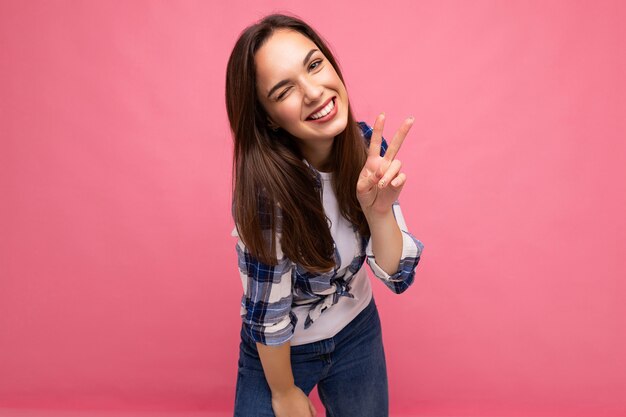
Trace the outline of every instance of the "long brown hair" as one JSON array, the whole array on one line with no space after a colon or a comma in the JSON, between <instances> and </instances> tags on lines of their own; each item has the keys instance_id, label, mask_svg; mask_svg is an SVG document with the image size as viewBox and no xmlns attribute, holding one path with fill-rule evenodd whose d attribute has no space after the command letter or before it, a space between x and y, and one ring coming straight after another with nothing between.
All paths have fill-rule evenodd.
<instances>
[{"instance_id":1,"label":"long brown hair","mask_svg":"<svg viewBox=\"0 0 626 417\"><path fill-rule=\"evenodd\" d=\"M256 82L255 54L277 29L295 30L313 41L335 69L341 80L345 83L336 60L323 39L306 23L295 17L272 13L244 30L235 45L228 61L226 79L226 105L234 142L233 177L233 215L239 235L251 254L264 263L276 266L277 258L275 236L280 231L280 245L286 257L311 271L320 272L329 270L335 265L333 243L321 199L320 190L313 171L303 161L303 157L294 137L283 129L273 130L268 126L267 114L257 97ZM366 159L366 145L350 108L346 129L334 138L328 166L333 173L333 185L341 214L352 223L362 236L369 236L369 227L356 197L356 185L359 173Z\"/></svg>"}]
</instances>

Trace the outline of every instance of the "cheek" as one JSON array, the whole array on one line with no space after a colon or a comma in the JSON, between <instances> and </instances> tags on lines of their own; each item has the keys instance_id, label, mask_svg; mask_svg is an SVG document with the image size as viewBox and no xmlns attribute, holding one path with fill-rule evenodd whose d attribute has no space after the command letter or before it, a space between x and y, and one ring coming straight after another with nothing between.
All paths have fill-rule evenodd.
<instances>
[{"instance_id":1,"label":"cheek","mask_svg":"<svg viewBox=\"0 0 626 417\"><path fill-rule=\"evenodd\" d=\"M343 100L347 100L347 91L344 84L343 83L337 74L333 71L333 73L331 77L330 75L329 85L332 85L342 98Z\"/></svg>"},{"instance_id":2,"label":"cheek","mask_svg":"<svg viewBox=\"0 0 626 417\"><path fill-rule=\"evenodd\" d=\"M300 121L301 111L301 107L299 103L295 100L287 100L280 106L275 109L276 120L281 122L283 124L287 125L294 122Z\"/></svg>"},{"instance_id":3,"label":"cheek","mask_svg":"<svg viewBox=\"0 0 626 417\"><path fill-rule=\"evenodd\" d=\"M335 69L334 69L331 65L325 73L325 76L329 78L328 79L332 80L335 84L343 84Z\"/></svg>"}]
</instances>

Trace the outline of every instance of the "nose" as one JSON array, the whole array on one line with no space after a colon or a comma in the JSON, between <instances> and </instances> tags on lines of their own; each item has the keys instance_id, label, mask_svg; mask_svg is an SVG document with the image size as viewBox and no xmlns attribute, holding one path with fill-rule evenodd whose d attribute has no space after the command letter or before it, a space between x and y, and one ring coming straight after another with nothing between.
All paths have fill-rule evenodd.
<instances>
[{"instance_id":1,"label":"nose","mask_svg":"<svg viewBox=\"0 0 626 417\"><path fill-rule=\"evenodd\" d=\"M302 85L304 100L306 104L310 104L322 98L323 92L323 87L312 80L308 79L304 80Z\"/></svg>"}]
</instances>

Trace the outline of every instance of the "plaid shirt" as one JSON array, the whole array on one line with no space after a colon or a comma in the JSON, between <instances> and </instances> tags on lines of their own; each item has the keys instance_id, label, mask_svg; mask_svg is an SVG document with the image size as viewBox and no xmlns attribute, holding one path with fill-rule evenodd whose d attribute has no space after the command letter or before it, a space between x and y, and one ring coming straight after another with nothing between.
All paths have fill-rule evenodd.
<instances>
[{"instance_id":1,"label":"plaid shirt","mask_svg":"<svg viewBox=\"0 0 626 417\"><path fill-rule=\"evenodd\" d=\"M277 212L277 265L269 265L261 262L250 254L241 240L237 242L238 265L244 292L241 302L241 316L245 331L255 341L267 345L281 345L292 338L297 318L291 310L293 306L305 305L310 306L304 327L306 329L329 307L337 303L340 297L354 297L350 292L350 284L352 279L366 261L373 272L392 292L399 294L403 292L413 283L415 271L424 245L408 232L398 201L392 204L392 210L403 236L403 248L397 272L392 275L387 274L375 261L370 239L360 236L353 225L353 229L360 242L360 248L348 267L339 272L339 261L332 271L324 273L314 273L291 261L284 255L280 247L280 212ZM358 123L368 147L372 134L372 128L362 121ZM319 173L307 163L312 172L317 179L318 191L321 191L322 183ZM383 139L381 149L381 157L387 151L387 142ZM340 258L335 244L335 260ZM238 237L235 227L231 235Z\"/></svg>"}]
</instances>

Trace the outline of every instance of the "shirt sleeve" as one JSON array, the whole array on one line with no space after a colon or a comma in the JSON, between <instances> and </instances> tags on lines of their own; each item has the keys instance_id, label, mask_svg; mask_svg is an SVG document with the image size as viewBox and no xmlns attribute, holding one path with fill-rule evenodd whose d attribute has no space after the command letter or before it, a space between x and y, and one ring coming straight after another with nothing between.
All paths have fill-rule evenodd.
<instances>
[{"instance_id":1,"label":"shirt sleeve","mask_svg":"<svg viewBox=\"0 0 626 417\"><path fill-rule=\"evenodd\" d=\"M414 281L415 270L419 262L424 245L410 233L409 234L398 200L392 204L392 211L402 234L403 241L401 257L399 264L398 270L392 275L387 274L376 262L372 249L372 240L370 239L366 248L367 262L375 276L378 278L392 291L397 294L404 292Z\"/></svg>"},{"instance_id":2,"label":"shirt sleeve","mask_svg":"<svg viewBox=\"0 0 626 417\"><path fill-rule=\"evenodd\" d=\"M273 346L283 344L292 338L297 318L291 310L292 300L292 288L291 281L292 263L282 252L280 245L280 236L277 234L277 265L271 265L263 263L249 253L245 245L239 237L235 228L231 234L238 238L236 248L238 259L238 264L243 290L240 312L245 332L256 342Z\"/></svg>"}]
</instances>

